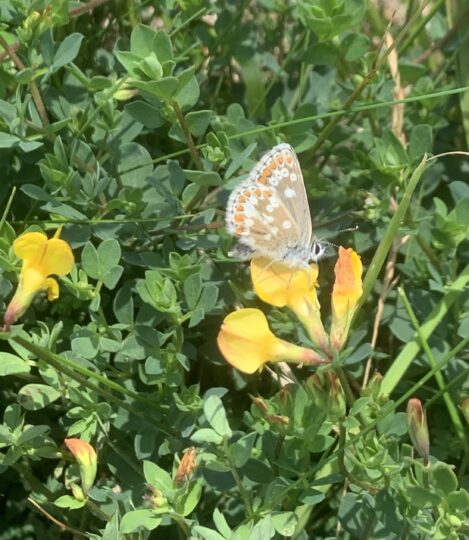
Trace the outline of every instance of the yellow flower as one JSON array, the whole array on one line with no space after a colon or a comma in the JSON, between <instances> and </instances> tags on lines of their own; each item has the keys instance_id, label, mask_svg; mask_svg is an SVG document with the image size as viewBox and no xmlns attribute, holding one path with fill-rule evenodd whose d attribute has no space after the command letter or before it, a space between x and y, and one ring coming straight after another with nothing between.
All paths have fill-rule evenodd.
<instances>
[{"instance_id":1,"label":"yellow flower","mask_svg":"<svg viewBox=\"0 0 469 540\"><path fill-rule=\"evenodd\" d=\"M50 239L42 232L27 232L16 239L13 244L13 250L16 256L23 260L18 286L14 296L7 308L4 318L5 331L25 312L38 292L46 289L49 302L57 299L59 295L59 287L57 281L50 275L64 276L70 272L74 264L74 258L71 248L65 241L58 238L60 228L54 237Z\"/></svg>"},{"instance_id":2,"label":"yellow flower","mask_svg":"<svg viewBox=\"0 0 469 540\"><path fill-rule=\"evenodd\" d=\"M318 273L318 267L316 263L306 268L291 268L287 265L277 262L273 262L266 258L256 258L251 260L251 275L255 292L265 302L277 307L287 306L293 310L306 329L313 343L327 353L329 349L329 341L321 320L320 307L316 293Z\"/></svg>"},{"instance_id":3,"label":"yellow flower","mask_svg":"<svg viewBox=\"0 0 469 540\"><path fill-rule=\"evenodd\" d=\"M225 359L232 365L242 372L251 374L258 370L267 362L289 361L301 364L317 364L325 362L318 354L311 350L294 345L278 338L270 331L266 317L260 310L252 308L246 308L231 313L225 318L217 339L219 348Z\"/></svg>"},{"instance_id":4,"label":"yellow flower","mask_svg":"<svg viewBox=\"0 0 469 540\"><path fill-rule=\"evenodd\" d=\"M88 442L75 438L68 438L63 441L76 460L79 466L82 485L82 491L86 494L93 485L96 476L97 468L97 456L95 450Z\"/></svg>"},{"instance_id":5,"label":"yellow flower","mask_svg":"<svg viewBox=\"0 0 469 540\"><path fill-rule=\"evenodd\" d=\"M332 294L332 322L330 336L331 344L334 350L339 351L345 342L353 315L358 302L363 292L362 285L362 264L359 255L351 248L346 249L339 246L339 258L335 266L335 281Z\"/></svg>"}]
</instances>

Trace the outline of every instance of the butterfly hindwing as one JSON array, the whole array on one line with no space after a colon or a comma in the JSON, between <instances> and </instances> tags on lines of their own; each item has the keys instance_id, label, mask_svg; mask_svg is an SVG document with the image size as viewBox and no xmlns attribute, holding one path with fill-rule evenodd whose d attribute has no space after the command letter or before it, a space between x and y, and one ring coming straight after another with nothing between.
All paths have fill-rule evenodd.
<instances>
[{"instance_id":1,"label":"butterfly hindwing","mask_svg":"<svg viewBox=\"0 0 469 540\"><path fill-rule=\"evenodd\" d=\"M277 190L273 187L261 185L243 184L232 193L227 211L227 223L229 232L239 237L240 243L248 248L254 254L262 255L280 259L284 257L286 251L290 245L297 245L301 240L301 232L297 224L278 194Z\"/></svg>"}]
</instances>

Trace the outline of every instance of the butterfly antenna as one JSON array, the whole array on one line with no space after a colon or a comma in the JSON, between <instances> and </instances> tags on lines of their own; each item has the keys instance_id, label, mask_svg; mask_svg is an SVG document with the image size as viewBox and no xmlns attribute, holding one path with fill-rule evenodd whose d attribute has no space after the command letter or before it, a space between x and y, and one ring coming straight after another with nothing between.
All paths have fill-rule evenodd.
<instances>
[{"instance_id":1,"label":"butterfly antenna","mask_svg":"<svg viewBox=\"0 0 469 540\"><path fill-rule=\"evenodd\" d=\"M355 226L342 229L340 229L337 231L337 235L338 234L345 232L351 232L359 230L359 226L357 225L355 225Z\"/></svg>"}]
</instances>

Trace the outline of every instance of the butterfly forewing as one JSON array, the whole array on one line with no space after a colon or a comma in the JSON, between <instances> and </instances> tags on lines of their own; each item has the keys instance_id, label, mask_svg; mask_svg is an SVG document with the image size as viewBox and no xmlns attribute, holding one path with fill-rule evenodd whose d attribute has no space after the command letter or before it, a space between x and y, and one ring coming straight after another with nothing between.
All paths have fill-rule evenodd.
<instances>
[{"instance_id":1,"label":"butterfly forewing","mask_svg":"<svg viewBox=\"0 0 469 540\"><path fill-rule=\"evenodd\" d=\"M247 257L257 254L280 260L284 257L289 245L298 244L301 240L301 232L295 220L280 198L276 189L270 186L251 184L243 184L231 195L227 213L227 220L228 230L233 234L239 237L242 245L234 249L233 254Z\"/></svg>"},{"instance_id":2,"label":"butterfly forewing","mask_svg":"<svg viewBox=\"0 0 469 540\"><path fill-rule=\"evenodd\" d=\"M312 231L310 211L302 173L297 157L292 147L286 143L282 143L273 148L272 150L263 156L251 173L249 181L259 184L273 186L278 192L278 196L300 228L302 244L307 245L311 244Z\"/></svg>"},{"instance_id":3,"label":"butterfly forewing","mask_svg":"<svg viewBox=\"0 0 469 540\"><path fill-rule=\"evenodd\" d=\"M282 143L263 156L251 172L247 180L241 183L231 194L228 201L226 218L228 231L239 238L239 243L230 254L247 258L257 255L266 256L273 260L293 260L295 264L306 264L303 259L299 260L294 253L308 253L312 240L312 231L309 207L302 174L298 160L290 145Z\"/></svg>"}]
</instances>

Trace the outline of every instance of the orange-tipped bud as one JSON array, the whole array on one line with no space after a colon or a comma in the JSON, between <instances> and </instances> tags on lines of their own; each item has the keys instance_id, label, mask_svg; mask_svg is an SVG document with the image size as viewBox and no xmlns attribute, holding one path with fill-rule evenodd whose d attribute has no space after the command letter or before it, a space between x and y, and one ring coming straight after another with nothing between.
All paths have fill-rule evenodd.
<instances>
[{"instance_id":1,"label":"orange-tipped bud","mask_svg":"<svg viewBox=\"0 0 469 540\"><path fill-rule=\"evenodd\" d=\"M97 456L95 450L88 442L75 438L67 438L64 442L68 449L72 454L76 460L79 466L83 493L86 494L93 485L96 476L97 468Z\"/></svg>"},{"instance_id":2,"label":"orange-tipped bud","mask_svg":"<svg viewBox=\"0 0 469 540\"><path fill-rule=\"evenodd\" d=\"M430 447L428 427L427 424L426 415L420 400L416 398L413 398L409 400L407 407L407 424L409 436L414 447L418 454L423 458L425 463L428 461Z\"/></svg>"},{"instance_id":3,"label":"orange-tipped bud","mask_svg":"<svg viewBox=\"0 0 469 540\"><path fill-rule=\"evenodd\" d=\"M334 269L335 275L335 281L332 296L332 322L330 336L330 342L333 350L338 351L342 348L346 340L352 319L358 302L363 292L362 285L362 264L359 255L352 248L346 249L339 246L339 257Z\"/></svg>"}]
</instances>

